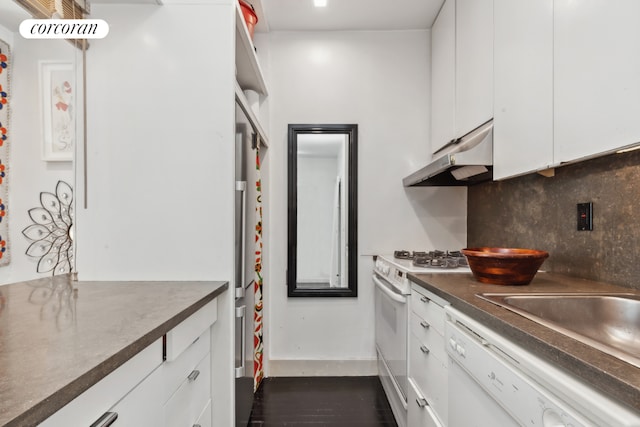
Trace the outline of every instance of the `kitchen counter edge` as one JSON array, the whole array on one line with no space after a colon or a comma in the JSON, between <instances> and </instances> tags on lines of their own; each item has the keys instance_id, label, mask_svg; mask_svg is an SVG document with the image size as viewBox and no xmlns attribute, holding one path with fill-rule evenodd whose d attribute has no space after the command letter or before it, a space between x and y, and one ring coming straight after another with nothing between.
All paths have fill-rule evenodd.
<instances>
[{"instance_id":1,"label":"kitchen counter edge","mask_svg":"<svg viewBox=\"0 0 640 427\"><path fill-rule=\"evenodd\" d=\"M83 287L95 285L138 287L161 284L175 290L186 284L199 284L206 285L207 289L184 308L151 327L137 338L96 365L44 399L33 403L31 407L4 423L3 427L26 426L37 425L43 421L128 361L208 303L219 296L228 289L229 283L225 281L83 281L71 281L68 276L56 276L54 280L68 280L75 287ZM32 281L20 282L2 286L10 286L31 285L40 281L44 281L52 279L37 279Z\"/></svg>"},{"instance_id":2,"label":"kitchen counter edge","mask_svg":"<svg viewBox=\"0 0 640 427\"><path fill-rule=\"evenodd\" d=\"M611 398L620 402L640 413L640 369L616 358L499 306L477 297L476 293L491 292L499 293L566 292L619 292L640 294L638 290L552 273L538 273L529 286L503 286L478 283L470 273L454 273L452 274L409 274L409 279L416 284L448 301L455 308L508 338L521 347L550 363L564 369Z\"/></svg>"}]
</instances>

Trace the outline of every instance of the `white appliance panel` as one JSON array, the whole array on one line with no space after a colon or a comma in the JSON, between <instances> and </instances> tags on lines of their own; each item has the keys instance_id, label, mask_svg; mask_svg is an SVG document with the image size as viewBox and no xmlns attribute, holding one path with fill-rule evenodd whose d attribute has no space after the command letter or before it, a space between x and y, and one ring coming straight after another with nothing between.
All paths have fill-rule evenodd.
<instances>
[{"instance_id":1,"label":"white appliance panel","mask_svg":"<svg viewBox=\"0 0 640 427\"><path fill-rule=\"evenodd\" d=\"M389 368L405 402L407 394L407 347L408 325L408 305L405 298L399 294L397 298L387 292L380 286L387 286L383 280L374 276L373 280L377 281L375 296L375 324L376 342L381 354ZM403 298L404 302L398 301L399 298Z\"/></svg>"},{"instance_id":2,"label":"white appliance panel","mask_svg":"<svg viewBox=\"0 0 640 427\"><path fill-rule=\"evenodd\" d=\"M635 426L640 425L640 416L610 399L573 377L519 347L448 305L445 337L449 358L450 384L449 402L451 406L450 419L452 425L510 425L507 420L511 417L516 421L515 425L539 426L564 425L576 427L598 425ZM468 409L469 401L477 399L479 405L493 408L488 411L475 412ZM469 398L463 398L465 392L470 392Z\"/></svg>"}]
</instances>

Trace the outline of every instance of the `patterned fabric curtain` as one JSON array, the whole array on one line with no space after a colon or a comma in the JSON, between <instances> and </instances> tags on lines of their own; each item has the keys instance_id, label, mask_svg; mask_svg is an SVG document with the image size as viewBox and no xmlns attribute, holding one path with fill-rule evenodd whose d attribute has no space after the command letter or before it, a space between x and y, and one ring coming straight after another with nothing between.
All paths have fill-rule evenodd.
<instances>
[{"instance_id":1,"label":"patterned fabric curtain","mask_svg":"<svg viewBox=\"0 0 640 427\"><path fill-rule=\"evenodd\" d=\"M6 42L0 40L0 266L9 264L8 231L7 205L8 199L8 186L6 174L9 172L9 148L8 144L9 132L9 111L10 89L10 72L11 58L9 46Z\"/></svg>"},{"instance_id":2,"label":"patterned fabric curtain","mask_svg":"<svg viewBox=\"0 0 640 427\"><path fill-rule=\"evenodd\" d=\"M262 267L262 251L263 247L262 240L262 198L261 183L260 160L260 152L259 147L256 150L256 198L255 221L255 267L254 290L254 299L255 303L254 312L254 392L258 388L264 376L263 365L263 299L262 292L263 288Z\"/></svg>"}]
</instances>

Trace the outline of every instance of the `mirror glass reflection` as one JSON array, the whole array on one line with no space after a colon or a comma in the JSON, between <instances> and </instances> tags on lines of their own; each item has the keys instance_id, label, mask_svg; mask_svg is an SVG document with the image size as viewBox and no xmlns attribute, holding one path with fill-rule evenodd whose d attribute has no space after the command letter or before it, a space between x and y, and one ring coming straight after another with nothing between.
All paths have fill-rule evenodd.
<instances>
[{"instance_id":1,"label":"mirror glass reflection","mask_svg":"<svg viewBox=\"0 0 640 427\"><path fill-rule=\"evenodd\" d=\"M289 125L289 257L288 268L289 296L357 296L355 254L356 232L355 216L356 212L355 195L357 125Z\"/></svg>"}]
</instances>

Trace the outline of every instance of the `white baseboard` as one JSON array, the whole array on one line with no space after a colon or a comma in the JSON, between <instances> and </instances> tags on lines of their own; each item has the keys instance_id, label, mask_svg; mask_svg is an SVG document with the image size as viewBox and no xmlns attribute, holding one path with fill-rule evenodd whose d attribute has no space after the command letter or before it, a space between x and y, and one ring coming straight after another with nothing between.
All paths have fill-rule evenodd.
<instances>
[{"instance_id":1,"label":"white baseboard","mask_svg":"<svg viewBox=\"0 0 640 427\"><path fill-rule=\"evenodd\" d=\"M268 372L267 376L272 377L322 376L378 376L377 359L365 360L277 360L269 359Z\"/></svg>"}]
</instances>

